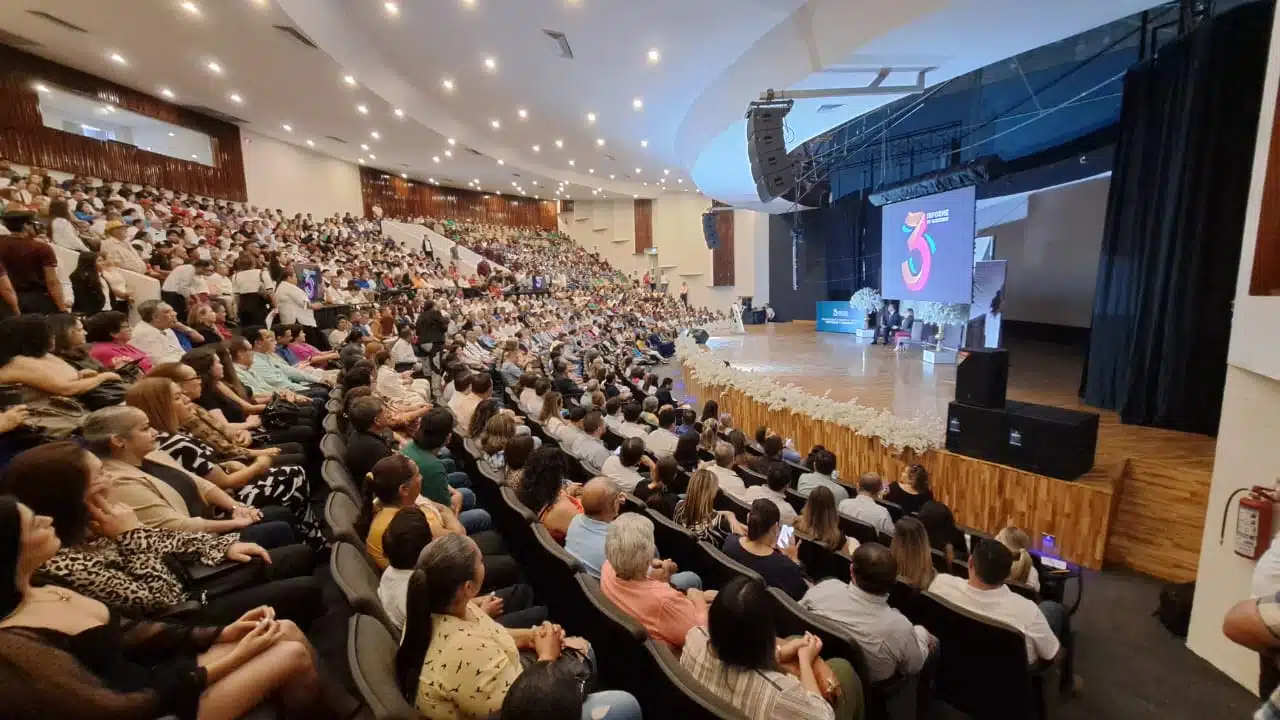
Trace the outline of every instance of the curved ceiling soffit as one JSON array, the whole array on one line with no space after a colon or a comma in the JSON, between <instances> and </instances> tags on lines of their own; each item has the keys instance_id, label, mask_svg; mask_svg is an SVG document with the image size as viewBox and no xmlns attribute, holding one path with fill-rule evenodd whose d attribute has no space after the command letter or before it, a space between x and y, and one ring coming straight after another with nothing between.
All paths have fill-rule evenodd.
<instances>
[{"instance_id":1,"label":"curved ceiling soffit","mask_svg":"<svg viewBox=\"0 0 1280 720\"><path fill-rule=\"evenodd\" d=\"M352 29L343 12L340 0L278 0L279 6L316 45L343 67L356 74L362 85L391 105L404 111L407 118L442 136L455 138L461 146L470 147L493 159L505 159L509 166L586 187L601 187L610 192L654 198L659 194L639 183L608 181L593 175L565 172L563 168L528 162L519 151L496 142L486 133L477 132L474 125L455 116L452 109L427 97L410 81L391 69L376 43Z\"/></svg>"},{"instance_id":2,"label":"curved ceiling soffit","mask_svg":"<svg viewBox=\"0 0 1280 720\"><path fill-rule=\"evenodd\" d=\"M750 102L758 99L760 93L769 88L784 89L844 59L866 43L894 29L908 25L948 6L947 0L899 0L875 5L847 0L811 0L749 47L737 60L724 69L693 103L676 132L675 153L689 169L697 186L707 195L735 206L782 213L795 208L790 202L777 200L761 204L755 194L746 152L746 126L743 117Z\"/></svg>"}]
</instances>

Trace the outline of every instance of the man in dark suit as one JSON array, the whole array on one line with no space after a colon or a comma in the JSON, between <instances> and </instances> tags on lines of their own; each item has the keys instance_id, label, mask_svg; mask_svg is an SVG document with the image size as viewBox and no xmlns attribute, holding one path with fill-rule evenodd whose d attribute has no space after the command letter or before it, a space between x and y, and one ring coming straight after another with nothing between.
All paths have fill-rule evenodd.
<instances>
[{"instance_id":1,"label":"man in dark suit","mask_svg":"<svg viewBox=\"0 0 1280 720\"><path fill-rule=\"evenodd\" d=\"M897 305L889 302L878 314L876 336L872 344L877 344L883 338L884 344L891 344L891 340L892 334L898 330L902 323L902 319L897 310Z\"/></svg>"},{"instance_id":2,"label":"man in dark suit","mask_svg":"<svg viewBox=\"0 0 1280 720\"><path fill-rule=\"evenodd\" d=\"M438 366L436 359L443 348L448 327L449 319L437 308L434 300L428 300L424 305L423 310L416 321L415 328L419 345L427 354L432 363Z\"/></svg>"}]
</instances>

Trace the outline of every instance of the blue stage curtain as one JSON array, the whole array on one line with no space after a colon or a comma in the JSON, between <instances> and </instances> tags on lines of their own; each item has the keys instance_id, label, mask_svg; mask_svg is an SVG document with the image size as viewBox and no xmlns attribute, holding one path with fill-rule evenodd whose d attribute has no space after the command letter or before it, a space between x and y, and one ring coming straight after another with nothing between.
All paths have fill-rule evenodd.
<instances>
[{"instance_id":1,"label":"blue stage curtain","mask_svg":"<svg viewBox=\"0 0 1280 720\"><path fill-rule=\"evenodd\" d=\"M1160 51L1156 58L1134 68L1126 75L1121 124L1097 280L1089 350L1082 383L1084 399L1089 404L1118 411L1123 422L1215 435L1220 418L1231 317L1274 4L1261 2L1244 5L1211 20Z\"/></svg>"}]
</instances>

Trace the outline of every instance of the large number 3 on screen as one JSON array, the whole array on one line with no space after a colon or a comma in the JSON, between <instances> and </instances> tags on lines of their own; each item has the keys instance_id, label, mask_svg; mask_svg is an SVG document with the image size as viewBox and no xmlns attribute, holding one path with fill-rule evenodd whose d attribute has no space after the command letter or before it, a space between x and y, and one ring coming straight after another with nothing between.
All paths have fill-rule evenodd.
<instances>
[{"instance_id":1,"label":"large number 3 on screen","mask_svg":"<svg viewBox=\"0 0 1280 720\"><path fill-rule=\"evenodd\" d=\"M902 227L903 232L908 234L907 241L908 256L901 266L903 280L908 291L917 292L923 289L928 281L934 252L936 252L936 246L933 239L926 231L928 223L924 212L908 212ZM915 257L917 251L921 257L917 268Z\"/></svg>"}]
</instances>

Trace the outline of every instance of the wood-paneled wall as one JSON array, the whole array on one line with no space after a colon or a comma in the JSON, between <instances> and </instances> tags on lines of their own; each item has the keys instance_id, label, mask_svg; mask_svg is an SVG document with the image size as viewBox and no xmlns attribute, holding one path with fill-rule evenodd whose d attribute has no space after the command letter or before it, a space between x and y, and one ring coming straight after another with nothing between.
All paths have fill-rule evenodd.
<instances>
[{"instance_id":1,"label":"wood-paneled wall","mask_svg":"<svg viewBox=\"0 0 1280 720\"><path fill-rule=\"evenodd\" d=\"M879 472L884 479L897 479L908 464L921 463L929 472L934 495L952 510L957 524L994 534L1010 523L1027 531L1035 541L1045 534L1056 536L1057 556L1086 567L1100 569L1104 559L1119 491L1114 483L1106 480L1069 482L939 450L918 455L911 451L895 453L874 438L858 434L848 428L785 410L775 410L738 390L702 384L686 364L683 376L688 393L703 400L716 399L722 412L732 413L735 426L742 428L765 426L783 436L792 438L797 448L809 448L820 443L837 455L838 467Z\"/></svg>"},{"instance_id":2,"label":"wood-paneled wall","mask_svg":"<svg viewBox=\"0 0 1280 720\"><path fill-rule=\"evenodd\" d=\"M1264 181L1260 214L1250 286L1250 295L1280 295L1280 94L1276 99L1277 111L1271 130L1271 141Z\"/></svg>"},{"instance_id":3,"label":"wood-paneled wall","mask_svg":"<svg viewBox=\"0 0 1280 720\"><path fill-rule=\"evenodd\" d=\"M375 204L381 207L385 217L427 216L483 223L553 230L557 229L558 203L552 200L539 200L444 187L410 181L373 168L361 167L360 172L365 217L372 217L372 209Z\"/></svg>"},{"instance_id":4,"label":"wood-paneled wall","mask_svg":"<svg viewBox=\"0 0 1280 720\"><path fill-rule=\"evenodd\" d=\"M736 283L735 270L735 254L734 215L732 211L722 211L716 213L716 226L719 243L717 248L712 251L712 265L713 285L717 287L732 286Z\"/></svg>"},{"instance_id":5,"label":"wood-paneled wall","mask_svg":"<svg viewBox=\"0 0 1280 720\"><path fill-rule=\"evenodd\" d=\"M638 254L653 247L653 199L635 199L634 204L634 252Z\"/></svg>"},{"instance_id":6,"label":"wood-paneled wall","mask_svg":"<svg viewBox=\"0 0 1280 720\"><path fill-rule=\"evenodd\" d=\"M247 199L240 133L236 126L24 52L0 44L0 157L24 164L108 180L144 184L223 199L242 201ZM39 105L39 95L33 86L41 81L129 111L209 135L211 139L213 166L165 156L121 143L101 141L43 126Z\"/></svg>"}]
</instances>

